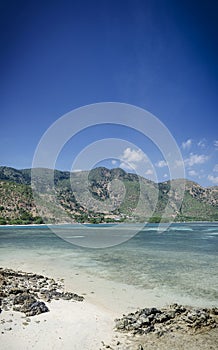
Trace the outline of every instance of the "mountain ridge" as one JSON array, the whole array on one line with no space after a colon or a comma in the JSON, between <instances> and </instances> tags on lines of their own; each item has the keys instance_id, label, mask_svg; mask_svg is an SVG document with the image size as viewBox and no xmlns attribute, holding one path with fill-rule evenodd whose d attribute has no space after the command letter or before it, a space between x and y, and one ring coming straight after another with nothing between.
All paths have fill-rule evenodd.
<instances>
[{"instance_id":1,"label":"mountain ridge","mask_svg":"<svg viewBox=\"0 0 218 350\"><path fill-rule=\"evenodd\" d=\"M32 168L24 168L18 169L3 165L5 166L0 166L0 180L4 180L3 179L4 170L8 171L15 171L16 173L25 174L29 179L29 185L31 182L31 174ZM183 181L191 183L199 186L205 189L218 189L218 186L214 185L205 187L201 185L195 181L186 179L187 178L176 178L178 179L166 180L168 181L155 182L151 180L147 179L145 180L150 181L158 184L165 183L171 181ZM55 169L54 172L59 172L57 173L68 175L72 174L76 174L86 172L86 173L90 172L90 170L86 170L70 172L71 171ZM107 171L111 171L113 172L117 170L118 170L126 174L128 174L139 177L137 176L140 176L132 173L128 173L124 170L121 168L115 168L109 169L105 167L98 167L91 170L92 171L95 169L106 169ZM40 169L44 169L53 172L53 169L45 168L37 168ZM11 182L11 177L10 180Z\"/></svg>"},{"instance_id":2,"label":"mountain ridge","mask_svg":"<svg viewBox=\"0 0 218 350\"><path fill-rule=\"evenodd\" d=\"M43 223L60 223L57 210L53 212L52 205L54 200L53 189L56 193L55 198L62 213L61 219L67 222L89 222L93 223L117 221L140 222L146 221L157 222L161 220L168 221L174 220L179 221L206 221L218 220L218 186L208 187L202 187L198 183L184 179L176 179L157 183L132 173L128 173L120 168L108 169L104 167L95 168L90 171L73 172L54 170L54 190L46 181L46 177L52 175L53 169L38 168L41 192L40 197L40 205L36 206L34 194L31 187L31 169L17 169L0 165L0 223ZM184 198L182 191L182 186L185 186Z\"/></svg>"}]
</instances>

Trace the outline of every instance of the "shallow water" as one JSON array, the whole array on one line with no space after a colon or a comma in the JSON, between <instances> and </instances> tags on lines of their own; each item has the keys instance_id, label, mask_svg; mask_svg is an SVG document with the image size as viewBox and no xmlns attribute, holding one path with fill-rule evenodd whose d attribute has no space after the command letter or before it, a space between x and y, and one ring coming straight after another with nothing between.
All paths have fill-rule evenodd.
<instances>
[{"instance_id":1,"label":"shallow water","mask_svg":"<svg viewBox=\"0 0 218 350\"><path fill-rule=\"evenodd\" d=\"M26 263L31 260L42 261L45 265L60 266L70 273L72 269L76 268L93 275L147 289L159 289L164 293L170 292L183 297L189 296L194 299L201 299L207 303L218 305L218 223L194 223L186 224L172 224L164 233L158 233L156 224L146 226L132 238L124 243L106 249L93 249L83 248L66 242L46 227L0 227L0 264L5 265L5 261L11 260ZM101 235L106 235L107 226L95 225L84 228L78 225L72 226L67 225L61 228L68 236L73 229L74 242L88 235L94 239L100 239ZM111 225L108 234L115 233L116 237L126 235L127 239L132 225L124 225L118 229Z\"/></svg>"}]
</instances>

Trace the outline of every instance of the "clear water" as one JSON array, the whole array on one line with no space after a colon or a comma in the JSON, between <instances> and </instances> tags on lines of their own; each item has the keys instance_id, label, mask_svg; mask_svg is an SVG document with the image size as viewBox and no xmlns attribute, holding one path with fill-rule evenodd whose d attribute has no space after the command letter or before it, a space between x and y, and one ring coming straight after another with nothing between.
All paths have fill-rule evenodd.
<instances>
[{"instance_id":1,"label":"clear water","mask_svg":"<svg viewBox=\"0 0 218 350\"><path fill-rule=\"evenodd\" d=\"M77 268L91 274L111 280L122 282L142 288L151 289L158 288L162 290L171 291L176 295L189 296L196 299L200 298L217 306L218 304L218 223L172 224L163 234L158 233L156 224L152 224L147 226L131 239L124 243L110 248L100 249L94 249L82 248L64 241L53 233L46 227L0 227L0 265L10 260L25 261L29 259L42 260L47 264L61 265L70 272L71 268ZM99 237L104 228L99 225L90 227L93 236ZM76 227L76 233L78 237L83 236L83 232ZM125 230L121 229L120 235L125 234Z\"/></svg>"}]
</instances>

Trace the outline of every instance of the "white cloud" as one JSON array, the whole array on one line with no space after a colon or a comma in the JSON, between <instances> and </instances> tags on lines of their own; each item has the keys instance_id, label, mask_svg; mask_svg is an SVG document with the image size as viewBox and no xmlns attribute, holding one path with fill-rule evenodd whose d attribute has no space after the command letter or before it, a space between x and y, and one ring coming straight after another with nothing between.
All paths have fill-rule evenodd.
<instances>
[{"instance_id":1,"label":"white cloud","mask_svg":"<svg viewBox=\"0 0 218 350\"><path fill-rule=\"evenodd\" d=\"M209 157L205 155L201 154L196 154L190 153L190 156L184 160L185 165L191 166L205 163L208 159Z\"/></svg>"},{"instance_id":2,"label":"white cloud","mask_svg":"<svg viewBox=\"0 0 218 350\"><path fill-rule=\"evenodd\" d=\"M155 165L157 166L155 167L163 168L161 167L166 167L167 166L167 162L165 160L162 160L158 161Z\"/></svg>"},{"instance_id":3,"label":"white cloud","mask_svg":"<svg viewBox=\"0 0 218 350\"><path fill-rule=\"evenodd\" d=\"M134 150L128 147L128 148L125 149L121 158L126 161L129 162L137 162L142 161L144 157L145 157L143 152L140 150Z\"/></svg>"},{"instance_id":4,"label":"white cloud","mask_svg":"<svg viewBox=\"0 0 218 350\"><path fill-rule=\"evenodd\" d=\"M127 169L136 169L138 165L139 164L143 162L143 163L147 163L148 161L148 160L144 153L140 150L135 150L128 147L128 148L125 149L123 153L120 157L121 161L120 167Z\"/></svg>"},{"instance_id":5,"label":"white cloud","mask_svg":"<svg viewBox=\"0 0 218 350\"><path fill-rule=\"evenodd\" d=\"M208 175L208 180L212 182L213 184L218 185L218 176L216 177L212 175Z\"/></svg>"},{"instance_id":6,"label":"white cloud","mask_svg":"<svg viewBox=\"0 0 218 350\"><path fill-rule=\"evenodd\" d=\"M206 139L204 138L200 140L197 144L198 147L202 148L202 149L206 147Z\"/></svg>"},{"instance_id":7,"label":"white cloud","mask_svg":"<svg viewBox=\"0 0 218 350\"><path fill-rule=\"evenodd\" d=\"M163 176L165 178L169 177L167 176L169 175L165 173Z\"/></svg>"},{"instance_id":8,"label":"white cloud","mask_svg":"<svg viewBox=\"0 0 218 350\"><path fill-rule=\"evenodd\" d=\"M145 173L145 175L153 175L153 170L152 169L148 169Z\"/></svg>"},{"instance_id":9,"label":"white cloud","mask_svg":"<svg viewBox=\"0 0 218 350\"><path fill-rule=\"evenodd\" d=\"M117 161L116 160L112 160L112 165L116 165L117 163Z\"/></svg>"},{"instance_id":10,"label":"white cloud","mask_svg":"<svg viewBox=\"0 0 218 350\"><path fill-rule=\"evenodd\" d=\"M190 148L192 144L192 140L190 139L186 140L188 141L182 142L182 147L185 151L185 149L189 149Z\"/></svg>"},{"instance_id":11,"label":"white cloud","mask_svg":"<svg viewBox=\"0 0 218 350\"><path fill-rule=\"evenodd\" d=\"M203 164L210 158L206 155L202 154L196 154L190 153L188 157L182 160L176 160L175 163L175 168L183 166L188 167L192 167L194 165Z\"/></svg>"},{"instance_id":12,"label":"white cloud","mask_svg":"<svg viewBox=\"0 0 218 350\"><path fill-rule=\"evenodd\" d=\"M218 140L215 140L214 143L215 148L217 148L218 150Z\"/></svg>"},{"instance_id":13,"label":"white cloud","mask_svg":"<svg viewBox=\"0 0 218 350\"><path fill-rule=\"evenodd\" d=\"M214 172L218 172L218 164L216 164L213 169Z\"/></svg>"},{"instance_id":14,"label":"white cloud","mask_svg":"<svg viewBox=\"0 0 218 350\"><path fill-rule=\"evenodd\" d=\"M189 170L188 174L191 176L196 176L199 174L194 170Z\"/></svg>"}]
</instances>

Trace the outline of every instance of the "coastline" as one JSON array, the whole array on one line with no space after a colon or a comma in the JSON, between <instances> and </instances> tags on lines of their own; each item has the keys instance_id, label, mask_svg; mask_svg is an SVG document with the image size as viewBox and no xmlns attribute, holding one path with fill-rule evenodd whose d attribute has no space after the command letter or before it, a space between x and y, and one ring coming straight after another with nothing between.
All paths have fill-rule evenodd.
<instances>
[{"instance_id":1,"label":"coastline","mask_svg":"<svg viewBox=\"0 0 218 350\"><path fill-rule=\"evenodd\" d=\"M84 270L82 261L80 267L68 263L78 255L71 254L71 250L62 255L61 250L47 254L47 250L41 250L33 245L31 251L18 245L1 251L0 266L17 270L44 275L57 280L64 280L65 290L84 296L85 300L81 303L62 300L52 300L48 305L50 312L45 313L32 317L27 322L27 317L20 313L11 311L3 311L0 315L1 322L0 326L2 342L4 349L9 350L21 349L28 350L32 348L36 350L60 349L91 350L102 350L106 348L102 345L102 341L115 350L138 350L138 345L143 344L143 349L164 349L168 350L187 349L184 344L189 344L189 349L217 349L218 340L214 330L194 336L186 335L175 332L159 338L152 334L146 335L146 339L138 337L133 337L127 334L118 333L114 328L115 324L114 320L125 314L133 313L139 309L152 307L160 308L176 303L201 308L217 306L206 302L202 299L174 294L168 290L161 290L158 286L152 289L148 287L143 289L130 284L118 282L95 275L94 269Z\"/></svg>"},{"instance_id":2,"label":"coastline","mask_svg":"<svg viewBox=\"0 0 218 350\"><path fill-rule=\"evenodd\" d=\"M0 326L1 340L4 350L15 350L19 349L26 350L32 349L39 350L46 350L50 349L57 350L61 349L68 350L99 350L103 349L126 350L150 349L183 350L187 349L186 344L189 344L189 349L193 350L202 349L215 349L218 341L218 336L215 329L206 329L199 333L181 333L174 330L173 336L169 331L161 338L155 334L150 334L133 336L128 333L118 332L115 328L115 324L114 320L131 312L131 316L137 310L146 307L154 308L158 306L169 305L163 295L159 299L158 303L154 296L155 291L144 291L144 297L140 299L142 291L137 292L137 288L132 288L124 289L125 285L112 282L97 278L88 278L87 275L76 273L72 279L66 280L65 275L61 278L64 282L65 291L69 291L77 293L84 296L85 300L81 302L64 300L53 300L47 304L50 311L31 317L27 317L22 313L10 310L4 311L0 314ZM33 266L29 266L28 272L39 274L42 270L32 271ZM48 277L54 277L56 281L61 280L56 274ZM19 271L19 266L15 269ZM83 290L83 294L79 292Z\"/></svg>"},{"instance_id":3,"label":"coastline","mask_svg":"<svg viewBox=\"0 0 218 350\"><path fill-rule=\"evenodd\" d=\"M29 273L35 273L41 275L45 275L56 280L64 280L65 289L72 291L84 297L86 301L109 312L115 318L121 315L121 314L131 312L139 308L148 307L161 307L175 303L175 302L196 307L218 307L212 301L205 303L204 299L175 294L169 289L162 289L158 286L152 289L148 288L141 288L131 284L110 280L85 271L81 268L71 268L69 269L65 266L60 265L55 261L46 257L42 257L36 260L34 255L31 261L29 256L24 259L20 257L14 257L14 259L11 257L0 262L0 266L4 268L9 268L15 270L20 270Z\"/></svg>"},{"instance_id":4,"label":"coastline","mask_svg":"<svg viewBox=\"0 0 218 350\"><path fill-rule=\"evenodd\" d=\"M102 225L109 225L109 226L113 224L116 225L120 224L125 225L125 224L130 225L134 225L141 224L139 225L145 224L143 225L147 225L170 224L208 224L206 223L218 224L218 221L172 221L170 222L157 222L152 223L146 222L142 223L138 222L121 222L123 223L117 222L107 223L107 222L92 224L88 222L81 223L77 222L73 222L73 223L66 222L55 224L49 223L51 224L8 224L0 225L0 229L2 227L28 227L34 228L32 227L48 227L52 226L75 225L92 225L95 227Z\"/></svg>"}]
</instances>

